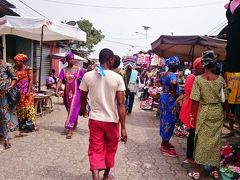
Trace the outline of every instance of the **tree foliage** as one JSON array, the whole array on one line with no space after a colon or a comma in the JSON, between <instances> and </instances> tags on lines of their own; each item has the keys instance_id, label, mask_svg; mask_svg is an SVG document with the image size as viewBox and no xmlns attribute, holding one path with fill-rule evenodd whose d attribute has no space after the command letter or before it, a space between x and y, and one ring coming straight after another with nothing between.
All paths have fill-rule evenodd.
<instances>
[{"instance_id":1,"label":"tree foliage","mask_svg":"<svg viewBox=\"0 0 240 180\"><path fill-rule=\"evenodd\" d=\"M89 20L82 19L82 20L77 21L77 23L80 29L87 33L87 38L86 42L79 42L78 47L79 48L85 48L89 53L93 52L93 47L99 43L105 36L102 34L101 30L97 30Z\"/></svg>"}]
</instances>

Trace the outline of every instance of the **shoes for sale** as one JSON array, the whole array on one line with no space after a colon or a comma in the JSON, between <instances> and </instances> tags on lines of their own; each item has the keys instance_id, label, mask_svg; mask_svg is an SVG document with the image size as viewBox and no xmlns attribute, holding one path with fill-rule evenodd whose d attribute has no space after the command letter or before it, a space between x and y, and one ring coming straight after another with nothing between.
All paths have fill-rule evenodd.
<instances>
[{"instance_id":1,"label":"shoes for sale","mask_svg":"<svg viewBox=\"0 0 240 180\"><path fill-rule=\"evenodd\" d=\"M188 132L186 132L176 131L175 134L175 136L180 137L187 137L188 136Z\"/></svg>"}]
</instances>

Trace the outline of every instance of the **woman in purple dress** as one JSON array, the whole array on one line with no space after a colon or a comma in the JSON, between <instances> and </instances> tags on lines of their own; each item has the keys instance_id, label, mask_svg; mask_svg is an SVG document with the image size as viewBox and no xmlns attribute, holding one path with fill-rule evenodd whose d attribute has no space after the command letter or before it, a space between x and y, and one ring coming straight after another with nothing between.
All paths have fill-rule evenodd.
<instances>
[{"instance_id":1,"label":"woman in purple dress","mask_svg":"<svg viewBox=\"0 0 240 180\"><path fill-rule=\"evenodd\" d=\"M66 139L71 139L73 134L73 130L77 127L78 117L78 116L80 112L80 91L79 86L83 77L84 73L84 70L75 65L74 54L70 52L66 54L65 58L61 59L62 63L68 63L68 66L62 69L59 75L59 80L57 84L56 93L57 97L59 94L58 92L62 84L65 84L64 95L64 103L66 108L68 112L68 116L66 121L65 123L65 127L67 130L67 134Z\"/></svg>"}]
</instances>

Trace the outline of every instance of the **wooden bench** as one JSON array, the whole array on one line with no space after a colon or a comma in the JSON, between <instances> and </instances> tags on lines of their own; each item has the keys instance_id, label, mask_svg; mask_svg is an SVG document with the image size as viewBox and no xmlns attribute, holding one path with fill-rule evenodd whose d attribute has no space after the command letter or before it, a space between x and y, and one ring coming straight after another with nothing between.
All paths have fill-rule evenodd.
<instances>
[{"instance_id":1,"label":"wooden bench","mask_svg":"<svg viewBox=\"0 0 240 180\"><path fill-rule=\"evenodd\" d=\"M36 116L38 116L42 117L44 113L43 111L43 107L44 97L42 96L35 95L34 98L34 104Z\"/></svg>"}]
</instances>

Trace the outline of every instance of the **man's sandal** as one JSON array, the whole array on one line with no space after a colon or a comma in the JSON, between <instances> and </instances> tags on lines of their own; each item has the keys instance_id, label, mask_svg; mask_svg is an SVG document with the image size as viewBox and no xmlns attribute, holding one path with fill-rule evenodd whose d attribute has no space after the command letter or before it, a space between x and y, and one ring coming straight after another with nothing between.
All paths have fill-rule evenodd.
<instances>
[{"instance_id":1,"label":"man's sandal","mask_svg":"<svg viewBox=\"0 0 240 180\"><path fill-rule=\"evenodd\" d=\"M188 176L196 180L198 180L200 177L200 173L198 172L190 172L189 171Z\"/></svg>"}]
</instances>

